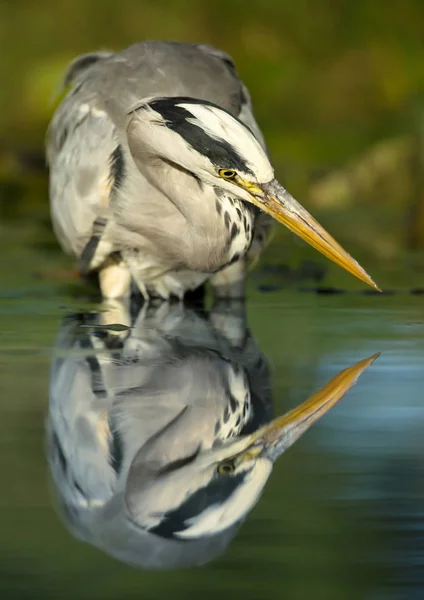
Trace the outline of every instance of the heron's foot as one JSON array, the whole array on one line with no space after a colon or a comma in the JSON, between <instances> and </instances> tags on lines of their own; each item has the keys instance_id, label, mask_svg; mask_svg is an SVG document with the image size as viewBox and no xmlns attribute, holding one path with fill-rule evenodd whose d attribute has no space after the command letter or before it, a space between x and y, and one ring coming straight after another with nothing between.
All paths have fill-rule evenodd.
<instances>
[{"instance_id":1,"label":"heron's foot","mask_svg":"<svg viewBox=\"0 0 424 600\"><path fill-rule=\"evenodd\" d=\"M102 303L99 313L99 323L103 326L107 327L108 326L121 325L128 329L131 327L131 317L129 309L129 298L125 298L121 299L105 299ZM113 334L121 334L120 328L112 329L111 330Z\"/></svg>"}]
</instances>

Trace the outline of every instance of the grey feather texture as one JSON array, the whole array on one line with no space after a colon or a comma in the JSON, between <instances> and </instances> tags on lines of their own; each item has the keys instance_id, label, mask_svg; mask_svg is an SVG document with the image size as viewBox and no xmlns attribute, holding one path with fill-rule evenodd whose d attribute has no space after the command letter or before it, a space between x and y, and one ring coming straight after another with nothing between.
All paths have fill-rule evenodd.
<instances>
[{"instance_id":1,"label":"grey feather texture","mask_svg":"<svg viewBox=\"0 0 424 600\"><path fill-rule=\"evenodd\" d=\"M154 159L146 154L151 129L140 129L133 109L154 98L189 98L213 104L243 121L264 149L263 137L254 119L250 97L246 87L239 78L231 58L225 53L205 45L150 41L136 44L119 53L101 52L84 55L72 61L65 76L65 84L72 86L51 120L47 135L47 156L50 169L50 194L52 219L55 232L65 251L80 259L93 235L93 224L100 218L107 222L87 270L103 270L109 266L110 255L120 255L124 267L144 294L167 298L171 295L183 296L186 291L196 287L223 270L224 276L217 277L217 285L244 278L244 258L249 249L256 255L263 244L263 238L269 227L270 217L257 211L226 192L217 201L214 186L203 184L191 169L186 170L162 154ZM129 291L125 280L117 291L108 293L109 282L116 274L104 277L102 291L106 296L123 295ZM248 236L238 227L242 211L252 231ZM121 157L121 171L117 172L115 158L118 151ZM236 223L239 237L233 241ZM236 267L226 270L227 266L235 261ZM217 214L217 202L221 203L221 213Z\"/></svg>"},{"instance_id":2,"label":"grey feather texture","mask_svg":"<svg viewBox=\"0 0 424 600\"><path fill-rule=\"evenodd\" d=\"M201 477L201 462L211 448L220 448L229 439L253 431L272 418L269 374L264 359L246 327L243 306L214 308L208 319L180 306L164 304L155 309L144 307L138 315L130 316L124 307L116 305L98 317L76 315L65 318L59 334L51 374L48 431L49 464L65 522L74 535L101 548L108 553L126 562L147 568L174 568L207 562L223 551L238 529L240 518L222 531L184 541L151 532L158 524L155 515L161 506L175 511L175 505L191 489L193 476L188 469L198 469ZM111 319L113 323L119 317L131 327L127 330L105 332L104 325Z\"/></svg>"}]
</instances>

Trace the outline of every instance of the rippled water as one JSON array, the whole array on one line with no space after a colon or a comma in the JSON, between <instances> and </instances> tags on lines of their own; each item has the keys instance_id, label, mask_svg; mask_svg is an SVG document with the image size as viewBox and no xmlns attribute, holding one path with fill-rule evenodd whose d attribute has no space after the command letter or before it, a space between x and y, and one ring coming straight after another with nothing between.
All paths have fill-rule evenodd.
<instances>
[{"instance_id":1,"label":"rippled water","mask_svg":"<svg viewBox=\"0 0 424 600\"><path fill-rule=\"evenodd\" d=\"M61 273L62 257L38 246L16 246L14 240L0 259L3 273L7 263L7 280L0 282L0 425L2 486L0 521L0 589L2 598L181 598L189 596L248 598L420 599L424 597L424 298L401 293L392 296L320 295L283 290L266 293L251 289L246 308L246 323L240 326L242 312L237 307L235 319L222 319L218 329L227 342L213 342L221 348L246 326L251 334L249 355L268 364L275 416L299 404L342 369L376 352L383 353L346 397L279 459L258 501L227 547L205 566L161 572L139 570L107 555L104 550L74 537L83 529L70 526L58 510L58 496L49 469L45 425L48 413L52 361L58 359L75 365L81 357L72 345L74 338L66 328L72 314L79 325L91 323L83 313L100 307L89 299L87 289ZM209 315L199 317L200 325L185 327L180 336L210 325ZM74 392L74 401L83 400L92 383L91 379ZM267 380L258 381L256 395L266 396ZM62 402L70 389L58 387ZM78 333L80 341L92 329L81 329ZM68 374L69 381L75 383L77 375ZM163 327L164 317L156 323Z\"/></svg>"}]
</instances>

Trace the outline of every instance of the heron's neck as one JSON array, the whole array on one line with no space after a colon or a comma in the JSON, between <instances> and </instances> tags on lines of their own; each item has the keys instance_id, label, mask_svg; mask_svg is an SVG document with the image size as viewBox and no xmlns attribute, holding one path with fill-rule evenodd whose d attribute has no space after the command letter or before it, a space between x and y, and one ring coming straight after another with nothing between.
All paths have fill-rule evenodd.
<instances>
[{"instance_id":1,"label":"heron's neck","mask_svg":"<svg viewBox=\"0 0 424 600\"><path fill-rule=\"evenodd\" d=\"M164 177L162 181L165 193L183 215L190 227L190 235L195 240L194 248L204 247L209 249L213 262L230 261L234 259L235 254L244 254L250 245L252 237L255 213L252 206L223 189L205 182L184 170L169 166L167 173L168 177Z\"/></svg>"},{"instance_id":2,"label":"heron's neck","mask_svg":"<svg viewBox=\"0 0 424 600\"><path fill-rule=\"evenodd\" d=\"M150 182L156 189L161 191L178 211L171 227L167 226L167 239L173 236L179 241L176 252L181 259L181 263L190 269L207 272L216 271L245 253L249 247L252 239L254 220L254 212L249 205L227 191L204 182L187 171L162 159L156 162L143 162L143 171Z\"/></svg>"},{"instance_id":3,"label":"heron's neck","mask_svg":"<svg viewBox=\"0 0 424 600\"><path fill-rule=\"evenodd\" d=\"M236 260L245 254L250 246L253 234L254 218L254 212L248 204L220 188L198 182L198 186L202 188L197 196L193 198L189 209L185 213L186 204L180 207L187 220L192 241L192 246L195 250L191 258L192 269L197 259L197 249L203 249L198 258L206 265L197 264L197 270L215 271L227 264Z\"/></svg>"}]
</instances>

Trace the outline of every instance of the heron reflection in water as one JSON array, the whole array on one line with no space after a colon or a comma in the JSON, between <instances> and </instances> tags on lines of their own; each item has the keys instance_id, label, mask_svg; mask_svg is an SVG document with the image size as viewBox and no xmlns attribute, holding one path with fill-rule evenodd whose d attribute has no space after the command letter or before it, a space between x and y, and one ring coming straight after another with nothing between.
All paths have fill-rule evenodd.
<instances>
[{"instance_id":1,"label":"heron reflection in water","mask_svg":"<svg viewBox=\"0 0 424 600\"><path fill-rule=\"evenodd\" d=\"M177 304L145 305L131 314L118 302L99 314L77 314L66 317L60 330L51 374L48 443L50 467L66 524L75 535L125 562L145 568L175 568L205 563L223 552L245 517L257 501L272 470L273 463L322 415L340 399L376 357L366 359L343 371L307 401L285 415L272 420L270 380L266 362L246 326L243 303L216 304L207 315ZM116 327L117 322L129 327Z\"/></svg>"}]
</instances>

